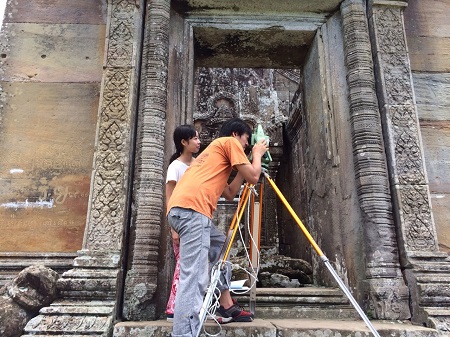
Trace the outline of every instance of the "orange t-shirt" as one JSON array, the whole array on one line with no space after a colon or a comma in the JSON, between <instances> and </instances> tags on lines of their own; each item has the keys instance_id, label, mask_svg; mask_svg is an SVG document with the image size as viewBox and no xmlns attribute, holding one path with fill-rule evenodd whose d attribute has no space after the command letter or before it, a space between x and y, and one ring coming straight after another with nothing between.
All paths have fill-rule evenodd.
<instances>
[{"instance_id":1,"label":"orange t-shirt","mask_svg":"<svg viewBox=\"0 0 450 337\"><path fill-rule=\"evenodd\" d=\"M176 185L168 204L167 211L174 207L178 207L192 209L210 218L217 205L218 200L226 186L233 167L240 164L249 164L250 162L245 154L242 146L236 138L231 137L221 137L213 141L196 159L190 166Z\"/></svg>"}]
</instances>

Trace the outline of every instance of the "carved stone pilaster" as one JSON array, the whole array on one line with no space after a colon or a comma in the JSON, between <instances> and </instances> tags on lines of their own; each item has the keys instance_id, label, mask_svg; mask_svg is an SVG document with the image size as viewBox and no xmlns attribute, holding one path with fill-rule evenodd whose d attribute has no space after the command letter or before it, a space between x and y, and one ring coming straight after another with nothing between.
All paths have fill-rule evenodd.
<instances>
[{"instance_id":1,"label":"carved stone pilaster","mask_svg":"<svg viewBox=\"0 0 450 337\"><path fill-rule=\"evenodd\" d=\"M364 231L366 248L366 282L369 299L369 303L378 319L406 319L410 317L408 305L408 290L405 285L400 271L399 258L392 208L388 174L383 139L381 121L375 89L375 81L365 4L364 0L346 0L341 5L341 11L343 20L345 61L347 69L347 82L349 90L350 113L352 133L354 161L358 195L361 211L364 221ZM384 302L389 298L389 306Z\"/></svg>"},{"instance_id":2,"label":"carved stone pilaster","mask_svg":"<svg viewBox=\"0 0 450 337\"><path fill-rule=\"evenodd\" d=\"M393 192L394 209L402 261L411 296L411 307L414 321L446 332L450 331L450 306L447 294L450 275L450 260L447 255L438 252L437 236L432 213L429 189L425 169L419 126L403 20L403 10L406 5L405 1L384 1L376 0L370 2L369 10L371 34L377 77L377 91L385 128L385 137L386 149L389 165L390 179Z\"/></svg>"},{"instance_id":3,"label":"carved stone pilaster","mask_svg":"<svg viewBox=\"0 0 450 337\"><path fill-rule=\"evenodd\" d=\"M422 251L438 251L437 239L433 221L431 214L423 155L419 131L418 117L414 100L413 89L402 16L402 7L396 6L388 6L385 1L378 6L375 1L372 5L372 15L371 24L375 50L374 54L379 81L378 90L382 115L386 122L385 138L387 146L387 153L390 163L389 167L392 184L398 191L395 195L397 200L397 204L402 206L398 211L400 215L399 229L407 252ZM412 192L422 190L426 194ZM411 209L416 211L411 214Z\"/></svg>"},{"instance_id":4,"label":"carved stone pilaster","mask_svg":"<svg viewBox=\"0 0 450 337\"><path fill-rule=\"evenodd\" d=\"M135 92L140 53L140 45L134 42L141 40L139 31L141 27L144 0L108 0L108 17L104 68L99 106L96 142L88 214L83 247L74 261L74 268L64 273L58 281L58 285L62 298L40 310L40 314L27 324L24 336L44 335L61 336L71 335L84 336L107 336L111 334L121 288L122 262L124 238L128 222L129 187L130 181L130 155L133 149L134 118L136 105Z\"/></svg>"},{"instance_id":5,"label":"carved stone pilaster","mask_svg":"<svg viewBox=\"0 0 450 337\"><path fill-rule=\"evenodd\" d=\"M156 300L153 298L157 287L158 262L161 228L161 220L164 216L163 192L164 188L164 147L166 115L169 42L170 0L165 0L148 1L146 14L143 53L142 57L143 61L137 130L135 170L133 192L133 208L130 233L128 263L128 268L125 283L123 310L123 317L128 320L149 320L156 319Z\"/></svg>"}]
</instances>

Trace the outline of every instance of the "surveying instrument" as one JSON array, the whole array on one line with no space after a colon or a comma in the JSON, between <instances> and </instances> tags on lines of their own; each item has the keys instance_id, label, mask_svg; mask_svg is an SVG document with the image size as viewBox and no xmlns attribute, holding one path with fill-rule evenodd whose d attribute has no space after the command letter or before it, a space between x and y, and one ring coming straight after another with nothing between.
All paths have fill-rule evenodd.
<instances>
[{"instance_id":1,"label":"surveying instrument","mask_svg":"<svg viewBox=\"0 0 450 337\"><path fill-rule=\"evenodd\" d=\"M218 261L213 267L211 271L211 280L206 292L202 306L199 313L200 325L195 337L199 336L208 314L215 309L213 304L216 288L220 278L221 269L223 270L230 253L231 247L237 232L246 207L249 201L251 202L250 213L250 233L257 237L257 241L250 245L250 257L252 264L257 259L256 257L254 245L257 245L258 252L260 245L260 235L262 212L263 187L260 183L259 193L256 192L254 185L246 183L243 190L235 213L230 226ZM268 164L272 159L268 150L261 159L262 167L262 173L299 227L307 239L351 303L365 323L375 337L380 337L380 336L353 296L332 266L329 260L315 241L302 222L267 172ZM259 124L255 131L252 135L251 144L256 144L259 140L264 139L269 143L269 137L264 134L262 127ZM256 303L256 290L254 284L250 290L250 311L254 314ZM255 201L255 196L259 196L259 201ZM255 273L254 267L252 272Z\"/></svg>"}]
</instances>

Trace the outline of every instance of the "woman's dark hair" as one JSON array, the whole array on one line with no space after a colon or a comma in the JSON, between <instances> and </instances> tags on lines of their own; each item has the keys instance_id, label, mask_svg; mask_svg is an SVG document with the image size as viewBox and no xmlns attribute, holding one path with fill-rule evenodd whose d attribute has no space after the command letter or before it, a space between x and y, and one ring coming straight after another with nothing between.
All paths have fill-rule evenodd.
<instances>
[{"instance_id":1,"label":"woman's dark hair","mask_svg":"<svg viewBox=\"0 0 450 337\"><path fill-rule=\"evenodd\" d=\"M252 133L251 129L246 122L245 122L241 119L236 117L229 120L225 122L222 126L220 131L219 136L220 137L232 136L232 133L235 132L240 136L241 136L245 133L247 133L250 137Z\"/></svg>"},{"instance_id":2,"label":"woman's dark hair","mask_svg":"<svg viewBox=\"0 0 450 337\"><path fill-rule=\"evenodd\" d=\"M176 151L170 158L169 164L170 163L171 163L181 155L183 151L183 146L181 142L183 140L189 141L191 139L195 137L196 137L197 133L195 128L191 125L181 125L175 128L173 135L173 140L175 145Z\"/></svg>"}]
</instances>

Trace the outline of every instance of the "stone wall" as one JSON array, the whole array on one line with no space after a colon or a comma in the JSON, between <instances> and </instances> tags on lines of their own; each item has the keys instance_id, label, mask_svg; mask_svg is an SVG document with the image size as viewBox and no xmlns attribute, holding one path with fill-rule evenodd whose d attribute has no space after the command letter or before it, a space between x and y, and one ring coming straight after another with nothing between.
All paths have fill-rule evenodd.
<instances>
[{"instance_id":1,"label":"stone wall","mask_svg":"<svg viewBox=\"0 0 450 337\"><path fill-rule=\"evenodd\" d=\"M74 0L68 5L66 1L56 0L49 7L43 1L8 1L0 41L1 66L0 81L1 90L0 143L0 217L2 221L2 235L0 239L0 250L4 252L74 252L81 248L85 227L88 204L98 106L104 49L106 18L106 0L86 1Z\"/></svg>"},{"instance_id":2,"label":"stone wall","mask_svg":"<svg viewBox=\"0 0 450 337\"><path fill-rule=\"evenodd\" d=\"M291 112L286 128L289 141L286 159L280 169L281 174L289 176L287 181L282 182L281 188L285 191L287 196L312 235L327 257L331 259L340 276L352 287L356 287L364 266L356 257L361 255L364 247L362 243L362 220L359 212L353 166L349 117L348 94L344 69L342 25L340 15L336 14L318 31L311 47L304 67L301 92L303 97L296 109ZM313 261L315 284L334 285L334 281L312 248L288 213L283 209L281 213L284 243L281 250L291 256Z\"/></svg>"},{"instance_id":3,"label":"stone wall","mask_svg":"<svg viewBox=\"0 0 450 337\"><path fill-rule=\"evenodd\" d=\"M448 150L450 145L450 59L448 55L450 51L450 24L448 20L448 13L450 9L450 3L443 1L423 0L419 1L410 1L404 13L406 34L407 40L420 125L420 130L424 149L425 161L428 176L434 219L438 237L439 249L446 252L450 252L450 228L448 224L450 220L450 154Z\"/></svg>"}]
</instances>

